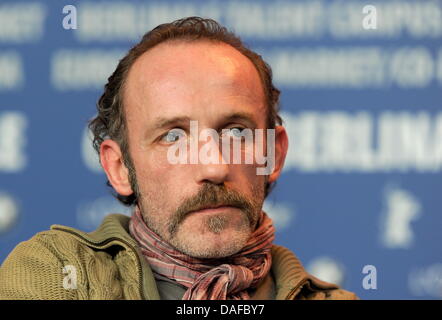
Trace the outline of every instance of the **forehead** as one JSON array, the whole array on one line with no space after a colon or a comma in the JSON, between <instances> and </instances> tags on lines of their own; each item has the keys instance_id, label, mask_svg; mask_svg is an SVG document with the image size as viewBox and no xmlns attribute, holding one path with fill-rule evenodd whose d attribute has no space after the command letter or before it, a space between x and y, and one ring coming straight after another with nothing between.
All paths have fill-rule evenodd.
<instances>
[{"instance_id":1,"label":"forehead","mask_svg":"<svg viewBox=\"0 0 442 320\"><path fill-rule=\"evenodd\" d=\"M132 66L126 80L124 95L126 114L128 118L149 112L149 119L154 119L158 113L176 112L179 103L180 111L200 111L202 105L235 101L243 105L253 105L256 113L265 113L265 103L264 90L258 72L253 64L247 57L231 46L221 42L199 41L179 41L175 40L160 44L141 55Z\"/></svg>"}]
</instances>

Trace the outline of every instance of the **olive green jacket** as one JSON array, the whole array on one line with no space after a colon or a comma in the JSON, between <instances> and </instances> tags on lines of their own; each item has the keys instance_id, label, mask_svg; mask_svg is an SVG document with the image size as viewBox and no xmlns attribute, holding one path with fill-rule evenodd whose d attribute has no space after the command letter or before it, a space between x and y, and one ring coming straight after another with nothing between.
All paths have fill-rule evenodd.
<instances>
[{"instance_id":1,"label":"olive green jacket","mask_svg":"<svg viewBox=\"0 0 442 320\"><path fill-rule=\"evenodd\" d=\"M32 238L17 245L5 260L0 268L0 299L144 299L151 300L160 298L155 279L147 262L142 256L135 241L128 233L129 217L121 214L112 214L107 216L97 230L90 233L83 232L73 228L54 224L50 230L38 233ZM273 298L280 299L357 299L356 294L340 289L334 285L322 281L308 274L301 265L299 261L288 249L275 245L272 249L272 268L267 278L262 281L252 298L257 299Z\"/></svg>"}]
</instances>

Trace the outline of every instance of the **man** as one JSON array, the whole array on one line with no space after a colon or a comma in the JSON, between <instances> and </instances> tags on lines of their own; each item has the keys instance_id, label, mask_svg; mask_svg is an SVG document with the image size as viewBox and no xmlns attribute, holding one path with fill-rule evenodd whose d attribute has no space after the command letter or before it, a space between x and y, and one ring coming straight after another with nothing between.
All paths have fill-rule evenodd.
<instances>
[{"instance_id":1,"label":"man","mask_svg":"<svg viewBox=\"0 0 442 320\"><path fill-rule=\"evenodd\" d=\"M288 147L288 138L278 113L279 92L272 84L271 69L257 54L246 48L238 38L212 20L192 17L159 26L148 33L121 61L105 87L105 91L98 103L98 115L90 123L96 149L110 185L121 202L134 208L132 217L115 214L107 216L96 231L87 233L68 227L56 225L17 246L0 268L0 298L15 299L356 299L355 295L309 275L289 250L273 244L274 230L271 220L262 210L263 202L281 172ZM243 161L252 151L266 156L263 161L254 156L252 161ZM235 140L240 149L234 150Z\"/></svg>"}]
</instances>

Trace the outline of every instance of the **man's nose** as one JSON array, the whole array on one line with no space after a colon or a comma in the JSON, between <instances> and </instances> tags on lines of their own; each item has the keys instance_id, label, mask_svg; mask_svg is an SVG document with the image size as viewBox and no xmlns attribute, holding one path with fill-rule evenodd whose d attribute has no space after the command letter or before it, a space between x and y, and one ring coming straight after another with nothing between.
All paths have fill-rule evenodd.
<instances>
[{"instance_id":1,"label":"man's nose","mask_svg":"<svg viewBox=\"0 0 442 320\"><path fill-rule=\"evenodd\" d=\"M196 170L196 174L197 182L200 183L210 182L214 184L221 184L225 182L228 178L230 168L228 163L224 158L223 160L223 155L220 149L220 146L212 142L210 145L210 157L205 157L206 152L200 152L199 157L199 161Z\"/></svg>"}]
</instances>

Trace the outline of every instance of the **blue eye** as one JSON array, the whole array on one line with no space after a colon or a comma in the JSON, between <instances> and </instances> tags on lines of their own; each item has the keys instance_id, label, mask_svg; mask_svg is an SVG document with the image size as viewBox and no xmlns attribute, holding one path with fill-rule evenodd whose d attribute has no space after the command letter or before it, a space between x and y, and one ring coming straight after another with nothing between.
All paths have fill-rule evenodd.
<instances>
[{"instance_id":1,"label":"blue eye","mask_svg":"<svg viewBox=\"0 0 442 320\"><path fill-rule=\"evenodd\" d=\"M243 136L243 134L244 128L238 127L234 127L232 128L228 128L229 132L228 134L234 138L242 138Z\"/></svg>"},{"instance_id":2,"label":"blue eye","mask_svg":"<svg viewBox=\"0 0 442 320\"><path fill-rule=\"evenodd\" d=\"M161 140L166 142L169 143L173 143L178 141L178 140L186 135L184 130L175 128L166 133L162 138Z\"/></svg>"}]
</instances>

